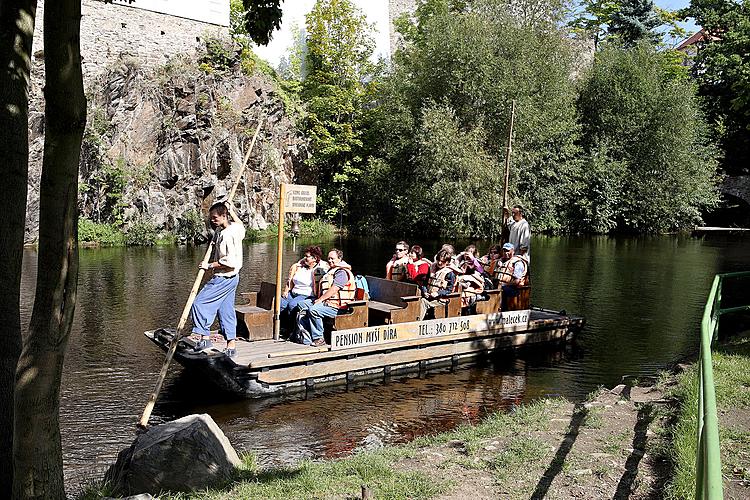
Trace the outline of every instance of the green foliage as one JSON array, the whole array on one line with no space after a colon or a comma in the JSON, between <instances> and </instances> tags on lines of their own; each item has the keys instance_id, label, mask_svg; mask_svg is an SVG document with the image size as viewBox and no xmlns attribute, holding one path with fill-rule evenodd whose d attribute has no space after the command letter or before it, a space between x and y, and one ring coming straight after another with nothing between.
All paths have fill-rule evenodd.
<instances>
[{"instance_id":1,"label":"green foliage","mask_svg":"<svg viewBox=\"0 0 750 500\"><path fill-rule=\"evenodd\" d=\"M191 209L182 213L182 215L177 219L176 236L180 242L194 243L203 237L206 228L203 218L196 209Z\"/></svg>"},{"instance_id":2,"label":"green foliage","mask_svg":"<svg viewBox=\"0 0 750 500\"><path fill-rule=\"evenodd\" d=\"M613 15L621 9L621 0L583 0L576 5L576 10L569 22L569 26L574 34L582 38L591 37L594 42L594 49L598 48L600 42L606 38L608 26L612 23Z\"/></svg>"},{"instance_id":3,"label":"green foliage","mask_svg":"<svg viewBox=\"0 0 750 500\"><path fill-rule=\"evenodd\" d=\"M537 229L562 229L567 222L559 216L569 202L579 170L574 85L570 78L573 56L562 32L558 31L555 14L521 21L508 13L506 3L488 0L473 2L471 9L461 10L453 2L429 1L417 10L416 24L404 27L407 44L396 54L394 71L382 84L377 95L379 106L370 112L371 130L366 139L373 158L368 164L377 171L364 173L356 206L379 204L385 208L375 222L371 213L359 220L360 227L389 227L391 231L491 236L499 234L503 171L512 99L518 102L514 137L509 202L525 205ZM394 205L389 211L386 200Z\"/></svg>"},{"instance_id":4,"label":"green foliage","mask_svg":"<svg viewBox=\"0 0 750 500\"><path fill-rule=\"evenodd\" d=\"M372 73L372 66L369 61L374 45L371 33L372 27L366 23L365 17L350 0L318 0L312 10L307 16L306 30L308 34L306 60L307 75L302 85L302 97L307 105L307 114L304 120L304 130L310 141L311 157L306 162L319 187L319 201L322 213L328 218L333 219L348 205L348 198L354 184L362 172L363 161L360 154L361 146L363 107L367 100L368 86L363 81Z\"/></svg>"},{"instance_id":5,"label":"green foliage","mask_svg":"<svg viewBox=\"0 0 750 500\"><path fill-rule=\"evenodd\" d=\"M118 228L110 224L98 223L83 217L79 217L78 222L78 241L86 243L95 243L101 246L121 246L124 242L124 236Z\"/></svg>"},{"instance_id":6,"label":"green foliage","mask_svg":"<svg viewBox=\"0 0 750 500\"><path fill-rule=\"evenodd\" d=\"M657 43L662 36L654 30L661 24L659 17L654 9L654 4L653 0L621 0L620 8L612 14L611 21L609 28L609 33L617 37L622 44L626 46L631 46L641 41L648 41L652 43Z\"/></svg>"},{"instance_id":7,"label":"green foliage","mask_svg":"<svg viewBox=\"0 0 750 500\"><path fill-rule=\"evenodd\" d=\"M591 158L577 205L585 213L584 229L603 229L608 227L631 231L667 231L691 226L700 220L701 210L717 203L715 150L707 144L703 135L703 122L697 106L694 89L690 82L673 74L670 59L646 43L641 43L628 51L612 43L597 54L595 64L581 87L578 104L583 130L582 145Z\"/></svg>"},{"instance_id":8,"label":"green foliage","mask_svg":"<svg viewBox=\"0 0 750 500\"><path fill-rule=\"evenodd\" d=\"M231 41L213 37L207 37L205 40L205 54L199 60L199 68L205 72L210 73L214 71L226 71L233 67L239 60L238 56L233 46Z\"/></svg>"},{"instance_id":9,"label":"green foliage","mask_svg":"<svg viewBox=\"0 0 750 500\"><path fill-rule=\"evenodd\" d=\"M693 74L698 83L699 93L704 100L704 108L711 127L712 137L717 141L724 153L723 169L731 175L742 175L750 172L750 88L750 60L747 56L750 51L750 3L746 0L731 1L717 0L692 0L685 14L693 17L708 36L698 44L698 51L694 61Z\"/></svg>"},{"instance_id":10,"label":"green foliage","mask_svg":"<svg viewBox=\"0 0 750 500\"><path fill-rule=\"evenodd\" d=\"M157 242L158 236L158 229L154 223L144 218L136 218L125 231L125 244L129 246L152 246Z\"/></svg>"}]
</instances>

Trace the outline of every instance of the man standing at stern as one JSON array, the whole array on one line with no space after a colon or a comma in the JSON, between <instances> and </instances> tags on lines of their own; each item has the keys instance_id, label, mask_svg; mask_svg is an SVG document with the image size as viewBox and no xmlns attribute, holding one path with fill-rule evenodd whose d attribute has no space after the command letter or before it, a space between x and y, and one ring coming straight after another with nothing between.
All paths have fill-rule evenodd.
<instances>
[{"instance_id":1,"label":"man standing at stern","mask_svg":"<svg viewBox=\"0 0 750 500\"><path fill-rule=\"evenodd\" d=\"M505 215L511 215L508 219L507 225L509 230L509 242L512 243L516 250L515 254L529 262L530 260L530 226L528 222L524 217L524 209L519 205L514 205L511 211L506 207L502 208Z\"/></svg>"},{"instance_id":2,"label":"man standing at stern","mask_svg":"<svg viewBox=\"0 0 750 500\"><path fill-rule=\"evenodd\" d=\"M194 326L192 332L200 337L194 349L199 352L211 348L210 328L218 314L221 331L227 340L226 355L232 358L236 353L236 330L237 322L234 306L236 291L239 280L239 272L242 266L243 258L242 242L245 235L245 228L232 211L231 215L234 221L230 222L229 218L230 212L224 203L218 202L209 209L209 219L215 229L213 254L209 262L199 264L200 268L213 272L213 276L201 289L192 305L191 316Z\"/></svg>"}]
</instances>

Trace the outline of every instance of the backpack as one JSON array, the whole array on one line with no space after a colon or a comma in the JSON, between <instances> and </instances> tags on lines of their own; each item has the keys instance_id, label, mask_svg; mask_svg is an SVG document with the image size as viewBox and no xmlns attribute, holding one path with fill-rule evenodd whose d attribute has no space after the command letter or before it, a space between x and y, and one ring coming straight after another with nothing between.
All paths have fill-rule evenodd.
<instances>
[{"instance_id":1,"label":"backpack","mask_svg":"<svg viewBox=\"0 0 750 500\"><path fill-rule=\"evenodd\" d=\"M358 300L369 300L369 287L367 282L364 276L360 275L355 275L355 281L356 289L355 298Z\"/></svg>"}]
</instances>

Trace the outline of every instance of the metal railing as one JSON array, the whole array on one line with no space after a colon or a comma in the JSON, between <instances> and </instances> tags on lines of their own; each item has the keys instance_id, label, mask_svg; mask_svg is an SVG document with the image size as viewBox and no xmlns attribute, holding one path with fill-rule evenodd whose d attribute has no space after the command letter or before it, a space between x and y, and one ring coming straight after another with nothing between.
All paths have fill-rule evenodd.
<instances>
[{"instance_id":1,"label":"metal railing","mask_svg":"<svg viewBox=\"0 0 750 500\"><path fill-rule=\"evenodd\" d=\"M696 499L718 500L723 498L718 422L712 361L711 346L716 334L720 316L724 314L750 310L750 305L721 309L721 294L723 281L726 279L750 277L750 272L737 272L733 273L716 274L706 304L702 320L699 365L697 448L696 465Z\"/></svg>"}]
</instances>

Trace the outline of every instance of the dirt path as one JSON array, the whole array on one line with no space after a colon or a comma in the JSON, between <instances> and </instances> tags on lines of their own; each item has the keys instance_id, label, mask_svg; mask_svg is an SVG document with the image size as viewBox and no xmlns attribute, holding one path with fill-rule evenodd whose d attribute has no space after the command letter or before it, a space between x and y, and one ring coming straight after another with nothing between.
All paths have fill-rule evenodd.
<instances>
[{"instance_id":1,"label":"dirt path","mask_svg":"<svg viewBox=\"0 0 750 500\"><path fill-rule=\"evenodd\" d=\"M533 498L661 498L664 486L670 475L670 464L667 452L667 402L659 389L619 386L612 391L602 390L586 403L578 405L562 400L549 400L538 403L530 409L522 409L509 417L515 421L483 431L477 437L467 430L456 439L422 448L412 457L403 459L396 468L420 471L438 480L450 482L449 492L440 498L448 499Z\"/></svg>"}]
</instances>

